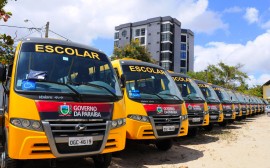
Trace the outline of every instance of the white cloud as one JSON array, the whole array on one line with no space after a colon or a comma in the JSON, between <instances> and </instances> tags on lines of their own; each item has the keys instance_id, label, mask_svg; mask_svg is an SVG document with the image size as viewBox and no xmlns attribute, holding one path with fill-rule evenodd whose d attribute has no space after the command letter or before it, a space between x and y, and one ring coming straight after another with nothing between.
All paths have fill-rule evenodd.
<instances>
[{"instance_id":1,"label":"white cloud","mask_svg":"<svg viewBox=\"0 0 270 168\"><path fill-rule=\"evenodd\" d=\"M270 80L270 74L263 74L257 77L257 78L253 75L249 75L249 79L246 81L250 88L251 87L252 87L256 85L262 85L266 83L266 82Z\"/></svg>"},{"instance_id":2,"label":"white cloud","mask_svg":"<svg viewBox=\"0 0 270 168\"><path fill-rule=\"evenodd\" d=\"M227 8L222 12L225 13L238 13L243 11L243 9L237 6L233 6L235 7Z\"/></svg>"},{"instance_id":3,"label":"white cloud","mask_svg":"<svg viewBox=\"0 0 270 168\"><path fill-rule=\"evenodd\" d=\"M264 29L270 29L270 20L266 22L261 24L261 27Z\"/></svg>"},{"instance_id":4,"label":"white cloud","mask_svg":"<svg viewBox=\"0 0 270 168\"><path fill-rule=\"evenodd\" d=\"M244 17L248 22L250 24L254 23L259 22L259 12L256 8L250 7L252 8L247 8Z\"/></svg>"},{"instance_id":5,"label":"white cloud","mask_svg":"<svg viewBox=\"0 0 270 168\"><path fill-rule=\"evenodd\" d=\"M221 42L211 42L203 46L195 46L195 71L200 71L206 68L210 64L217 64L220 60L229 65L235 65L239 63L244 64L242 70L250 75L257 77L255 82L261 84L267 80L267 78L270 79L270 66L269 67L270 47L269 48L270 41L270 31L268 31L263 34L259 35L257 38L252 41L249 41L245 44L229 44ZM257 74L269 74L269 75L264 75L259 78Z\"/></svg>"},{"instance_id":6,"label":"white cloud","mask_svg":"<svg viewBox=\"0 0 270 168\"><path fill-rule=\"evenodd\" d=\"M41 0L34 4L32 0L25 0L23 1L9 1L8 5L4 8L8 11L11 11L13 14L12 18L4 24L20 26L34 26L30 23L24 23L23 20L27 18L31 20L36 26L40 27L46 24L48 20L50 23L50 29L74 41L88 44L93 40L97 38L113 38L114 27L124 23L133 22L147 19L152 17L167 16L175 17L182 22L182 27L191 29L196 32L205 33L212 33L218 29L226 29L227 25L221 20L221 16L217 13L208 9L208 0L165 0L131 0L127 1L117 0L98 0L94 1L84 0L67 0L63 1ZM29 30L17 29L18 38L24 36L30 33ZM0 32L14 34L15 29L6 28L0 27ZM40 36L40 33L34 33L33 36ZM55 37L54 35L50 32L50 36Z\"/></svg>"}]
</instances>

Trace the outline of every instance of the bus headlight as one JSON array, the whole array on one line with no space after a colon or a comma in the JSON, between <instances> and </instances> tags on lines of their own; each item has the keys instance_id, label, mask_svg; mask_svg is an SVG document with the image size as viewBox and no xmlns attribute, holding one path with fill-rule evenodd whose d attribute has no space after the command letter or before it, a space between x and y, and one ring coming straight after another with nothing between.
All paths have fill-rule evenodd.
<instances>
[{"instance_id":1,"label":"bus headlight","mask_svg":"<svg viewBox=\"0 0 270 168\"><path fill-rule=\"evenodd\" d=\"M117 119L112 121L111 124L111 129L114 129L125 125L126 123L126 119L124 118L120 118L122 119Z\"/></svg>"},{"instance_id":2,"label":"bus headlight","mask_svg":"<svg viewBox=\"0 0 270 168\"><path fill-rule=\"evenodd\" d=\"M127 117L131 119L133 119L139 121L145 122L149 122L149 118L147 116L137 115L131 114L133 115L128 115Z\"/></svg>"},{"instance_id":3,"label":"bus headlight","mask_svg":"<svg viewBox=\"0 0 270 168\"><path fill-rule=\"evenodd\" d=\"M34 120L25 119L17 118L11 118L10 123L15 126L26 129L38 131L43 131L43 129L41 125L40 121Z\"/></svg>"},{"instance_id":4,"label":"bus headlight","mask_svg":"<svg viewBox=\"0 0 270 168\"><path fill-rule=\"evenodd\" d=\"M35 121L33 122L32 123L32 127L35 129L40 129L41 127L41 126L40 122Z\"/></svg>"},{"instance_id":5,"label":"bus headlight","mask_svg":"<svg viewBox=\"0 0 270 168\"><path fill-rule=\"evenodd\" d=\"M29 120L27 120L23 119L22 122L22 126L26 128L30 127L30 123L31 124Z\"/></svg>"}]
</instances>

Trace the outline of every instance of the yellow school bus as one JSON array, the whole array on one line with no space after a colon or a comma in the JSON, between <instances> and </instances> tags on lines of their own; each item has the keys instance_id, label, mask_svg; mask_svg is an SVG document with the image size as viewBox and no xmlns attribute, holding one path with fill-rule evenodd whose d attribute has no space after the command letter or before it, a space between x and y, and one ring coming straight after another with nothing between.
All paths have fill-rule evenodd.
<instances>
[{"instance_id":1,"label":"yellow school bus","mask_svg":"<svg viewBox=\"0 0 270 168\"><path fill-rule=\"evenodd\" d=\"M121 59L112 61L112 64L121 82L126 107L127 123L127 138L131 140L151 140L159 150L167 150L171 148L172 144L172 137L175 137L187 135L188 129L187 112L182 97L173 80L163 68L154 64L144 62L132 59Z\"/></svg>"},{"instance_id":2,"label":"yellow school bus","mask_svg":"<svg viewBox=\"0 0 270 168\"><path fill-rule=\"evenodd\" d=\"M223 122L224 117L223 112L222 105L216 93L212 87L211 86L211 85L203 81L199 80L195 80L195 81L202 92L207 102L208 107L209 111L210 118L210 122L208 126L204 127L206 130L211 131L214 125L214 123L218 123Z\"/></svg>"},{"instance_id":3,"label":"yellow school bus","mask_svg":"<svg viewBox=\"0 0 270 168\"><path fill-rule=\"evenodd\" d=\"M14 63L7 67L1 65L0 74L4 90L1 94L4 100L3 105L2 116L3 120L2 125L3 136L2 143L4 147L2 154L2 160L1 167L15 168L19 160L40 159L50 159L54 165L56 158L77 157L93 157L96 167L108 167L111 160L111 153L116 151L123 150L125 146L126 136L126 117L124 109L124 104L122 92L115 73L109 60L105 54L96 49L76 43L58 40L39 38L29 38L20 42L16 49Z\"/></svg>"},{"instance_id":4,"label":"yellow school bus","mask_svg":"<svg viewBox=\"0 0 270 168\"><path fill-rule=\"evenodd\" d=\"M242 119L243 114L242 111L241 103L240 101L232 90L226 89L226 90L228 94L231 98L231 100L234 106L236 116L236 120L241 121Z\"/></svg>"},{"instance_id":5,"label":"yellow school bus","mask_svg":"<svg viewBox=\"0 0 270 168\"><path fill-rule=\"evenodd\" d=\"M188 135L192 137L196 136L196 135L198 131L198 127L203 126L208 126L209 124L209 112L207 104L205 99L200 89L196 83L188 76L183 74L172 72L170 74L173 78L185 101L186 107L187 107L189 124L189 128Z\"/></svg>"},{"instance_id":6,"label":"yellow school bus","mask_svg":"<svg viewBox=\"0 0 270 168\"><path fill-rule=\"evenodd\" d=\"M245 99L244 95L238 92L235 92L236 97L237 97L241 104L242 118L242 119L246 119L247 116L249 112L248 109L248 105Z\"/></svg>"},{"instance_id":7,"label":"yellow school bus","mask_svg":"<svg viewBox=\"0 0 270 168\"><path fill-rule=\"evenodd\" d=\"M220 100L221 101L223 110L224 118L223 122L219 123L220 126L226 126L228 122L233 122L235 120L236 116L235 108L233 102L232 102L230 97L226 91L225 90L225 89L219 86L211 84L212 88L214 89Z\"/></svg>"}]
</instances>

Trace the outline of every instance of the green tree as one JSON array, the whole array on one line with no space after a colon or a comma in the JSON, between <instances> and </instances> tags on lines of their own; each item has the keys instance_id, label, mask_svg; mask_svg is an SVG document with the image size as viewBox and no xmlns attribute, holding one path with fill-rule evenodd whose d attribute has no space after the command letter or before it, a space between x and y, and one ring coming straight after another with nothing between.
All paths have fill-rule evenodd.
<instances>
[{"instance_id":1,"label":"green tree","mask_svg":"<svg viewBox=\"0 0 270 168\"><path fill-rule=\"evenodd\" d=\"M153 63L155 62L152 58L150 54L147 49L143 46L140 46L139 41L132 40L130 44L128 44L123 47L115 47L113 52L113 56L111 56L111 60L121 59L124 58L128 58L135 59L147 62Z\"/></svg>"},{"instance_id":2,"label":"green tree","mask_svg":"<svg viewBox=\"0 0 270 168\"><path fill-rule=\"evenodd\" d=\"M10 35L2 34L0 34L0 63L5 64L11 64L13 62L14 56L14 47L13 49L14 40ZM10 18L12 14L11 12L7 12L3 9L6 4L7 4L7 0L1 0L0 5L0 21L4 20L2 21L6 22Z\"/></svg>"},{"instance_id":3,"label":"green tree","mask_svg":"<svg viewBox=\"0 0 270 168\"><path fill-rule=\"evenodd\" d=\"M263 97L263 90L261 85L254 85L253 87L249 88L249 89L244 91L244 93L251 95L253 95L259 97Z\"/></svg>"},{"instance_id":4,"label":"green tree","mask_svg":"<svg viewBox=\"0 0 270 168\"><path fill-rule=\"evenodd\" d=\"M242 64L238 64L235 66L229 66L222 62L220 62L216 65L209 65L205 70L197 72L189 72L188 75L189 75L193 78L205 81L227 88L231 89L235 89L240 85L241 87L245 87L245 80L249 78L248 77L246 73L241 71L241 69L243 66Z\"/></svg>"}]
</instances>

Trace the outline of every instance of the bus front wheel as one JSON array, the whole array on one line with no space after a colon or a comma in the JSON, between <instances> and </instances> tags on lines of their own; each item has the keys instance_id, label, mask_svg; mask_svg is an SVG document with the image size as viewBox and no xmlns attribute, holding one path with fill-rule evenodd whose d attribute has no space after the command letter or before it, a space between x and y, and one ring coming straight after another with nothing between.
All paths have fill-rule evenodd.
<instances>
[{"instance_id":1,"label":"bus front wheel","mask_svg":"<svg viewBox=\"0 0 270 168\"><path fill-rule=\"evenodd\" d=\"M17 168L18 166L18 161L10 158L8 155L7 150L7 145L5 142L4 148L5 146L4 150L1 155L1 168Z\"/></svg>"},{"instance_id":2,"label":"bus front wheel","mask_svg":"<svg viewBox=\"0 0 270 168\"><path fill-rule=\"evenodd\" d=\"M164 139L162 140L157 140L155 143L155 145L158 149L162 151L166 151L170 149L172 147L173 143L172 139Z\"/></svg>"},{"instance_id":3,"label":"bus front wheel","mask_svg":"<svg viewBox=\"0 0 270 168\"><path fill-rule=\"evenodd\" d=\"M101 154L93 157L95 168L108 168L110 165L112 158L112 154L110 153L106 153L108 154Z\"/></svg>"}]
</instances>

